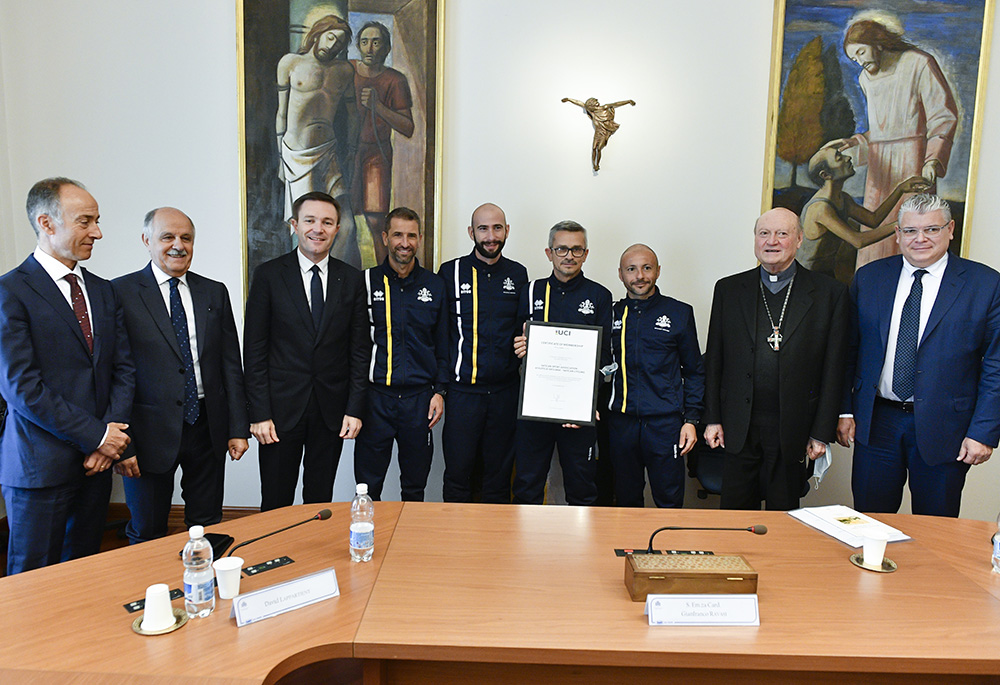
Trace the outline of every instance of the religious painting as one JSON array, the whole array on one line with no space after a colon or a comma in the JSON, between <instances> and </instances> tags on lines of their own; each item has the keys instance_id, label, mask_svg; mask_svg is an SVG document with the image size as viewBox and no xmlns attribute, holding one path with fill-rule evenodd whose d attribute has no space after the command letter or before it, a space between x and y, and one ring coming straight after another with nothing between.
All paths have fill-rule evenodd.
<instances>
[{"instance_id":1,"label":"religious painting","mask_svg":"<svg viewBox=\"0 0 1000 685\"><path fill-rule=\"evenodd\" d=\"M836 2L817 0L777 0L775 8L763 207L786 207L801 216L804 238L797 258L807 267L848 283L857 268L875 259L900 253L894 232L900 203L915 192L935 192L949 202L956 227L951 249L966 256L968 249L994 0L855 0Z\"/></svg>"},{"instance_id":2,"label":"religious painting","mask_svg":"<svg viewBox=\"0 0 1000 685\"><path fill-rule=\"evenodd\" d=\"M387 251L381 237L388 211L406 205L421 217L424 239L418 258L427 268L434 268L437 218L437 126L440 119L440 55L438 39L443 0L238 0L238 31L242 185L245 279L259 264L294 249L296 242L289 223L295 199L317 190L333 196L340 207L340 227L330 254L356 267L365 269L382 261Z\"/></svg>"}]
</instances>

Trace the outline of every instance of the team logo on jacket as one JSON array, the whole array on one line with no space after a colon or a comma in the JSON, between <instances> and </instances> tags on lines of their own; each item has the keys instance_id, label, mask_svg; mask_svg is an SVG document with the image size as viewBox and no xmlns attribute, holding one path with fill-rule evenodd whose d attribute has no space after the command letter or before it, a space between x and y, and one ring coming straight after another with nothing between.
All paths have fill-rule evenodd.
<instances>
[{"instance_id":1,"label":"team logo on jacket","mask_svg":"<svg viewBox=\"0 0 1000 685\"><path fill-rule=\"evenodd\" d=\"M471 293L472 289L471 285L468 283L462 283L460 287L460 290L461 294L467 294Z\"/></svg>"},{"instance_id":2,"label":"team logo on jacket","mask_svg":"<svg viewBox=\"0 0 1000 685\"><path fill-rule=\"evenodd\" d=\"M373 297L373 301L378 302L384 302L384 295L383 291L377 290L372 293Z\"/></svg>"},{"instance_id":3,"label":"team logo on jacket","mask_svg":"<svg viewBox=\"0 0 1000 685\"><path fill-rule=\"evenodd\" d=\"M593 303L588 299L581 302L579 307L578 312L586 315L595 314L595 307Z\"/></svg>"},{"instance_id":4,"label":"team logo on jacket","mask_svg":"<svg viewBox=\"0 0 1000 685\"><path fill-rule=\"evenodd\" d=\"M663 316L658 317L654 325L656 329L661 330L670 330L671 324L671 320L665 315L661 315Z\"/></svg>"},{"instance_id":5,"label":"team logo on jacket","mask_svg":"<svg viewBox=\"0 0 1000 685\"><path fill-rule=\"evenodd\" d=\"M503 283L503 290L506 292L513 292L516 290L515 285L513 281L510 277L506 277Z\"/></svg>"},{"instance_id":6,"label":"team logo on jacket","mask_svg":"<svg viewBox=\"0 0 1000 685\"><path fill-rule=\"evenodd\" d=\"M432 302L433 300L432 293L426 288L421 288L417 295L417 300L424 302Z\"/></svg>"},{"instance_id":7,"label":"team logo on jacket","mask_svg":"<svg viewBox=\"0 0 1000 685\"><path fill-rule=\"evenodd\" d=\"M622 321L619 319L613 321L613 330L621 330L622 326Z\"/></svg>"},{"instance_id":8,"label":"team logo on jacket","mask_svg":"<svg viewBox=\"0 0 1000 685\"><path fill-rule=\"evenodd\" d=\"M534 309L538 310L543 309L544 305L544 300L539 299L534 301Z\"/></svg>"}]
</instances>

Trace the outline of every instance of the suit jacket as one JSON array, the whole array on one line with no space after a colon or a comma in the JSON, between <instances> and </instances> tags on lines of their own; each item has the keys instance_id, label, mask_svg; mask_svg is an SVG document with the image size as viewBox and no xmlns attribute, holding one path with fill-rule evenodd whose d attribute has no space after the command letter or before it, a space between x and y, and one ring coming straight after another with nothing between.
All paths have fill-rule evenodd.
<instances>
[{"instance_id":1,"label":"suit jacket","mask_svg":"<svg viewBox=\"0 0 1000 685\"><path fill-rule=\"evenodd\" d=\"M829 443L835 438L841 397L842 376L845 368L849 309L847 287L831 278L810 271L798 264L782 330L778 387L781 450L786 459L804 456L809 437ZM706 352L706 406L703 422L707 424L720 423L723 427L727 452L736 453L743 450L750 426L753 393L754 352L759 348L763 354L773 354L766 340L756 340L757 308L761 302L759 268L721 279L715 289ZM812 463L804 463L804 468L809 471Z\"/></svg>"},{"instance_id":2,"label":"suit jacket","mask_svg":"<svg viewBox=\"0 0 1000 685\"><path fill-rule=\"evenodd\" d=\"M924 461L932 465L955 461L965 436L995 447L1000 439L1000 274L987 266L949 254L941 285L917 349L914 407L917 446ZM869 440L874 403L885 358L894 298L902 266L902 257L898 255L870 263L857 272L851 286L852 316L852 340L845 386L844 410L855 415L857 440L866 444Z\"/></svg>"},{"instance_id":3,"label":"suit jacket","mask_svg":"<svg viewBox=\"0 0 1000 685\"><path fill-rule=\"evenodd\" d=\"M29 256L23 263L0 278L0 393L9 405L0 444L0 484L24 488L44 488L70 483L84 474L83 460L100 446L109 422L127 423L133 395L135 375L126 334L122 309L110 283L83 269L94 333L93 355L89 351L72 307L34 256Z\"/></svg>"},{"instance_id":4,"label":"suit jacket","mask_svg":"<svg viewBox=\"0 0 1000 685\"><path fill-rule=\"evenodd\" d=\"M144 269L115 279L113 284L123 307L130 344L136 367L136 385L129 432L132 442L123 456L138 456L140 472L165 473L174 465L180 448L183 425L185 378L181 353L171 319L151 266L147 265ZM186 278L193 303L199 363L204 391L204 408L207 415L213 455L224 460L229 438L249 438L249 423L240 354L240 346L228 292L224 284L188 272Z\"/></svg>"},{"instance_id":5,"label":"suit jacket","mask_svg":"<svg viewBox=\"0 0 1000 685\"><path fill-rule=\"evenodd\" d=\"M305 292L297 256L294 251L264 263L255 270L247 302L244 336L245 375L251 422L273 419L278 434L295 426L303 414L312 392L316 393L327 428L339 432L345 415L361 418L364 412L372 342L369 333L364 282L360 271L334 258L329 259L325 305L319 331L315 329Z\"/></svg>"}]
</instances>

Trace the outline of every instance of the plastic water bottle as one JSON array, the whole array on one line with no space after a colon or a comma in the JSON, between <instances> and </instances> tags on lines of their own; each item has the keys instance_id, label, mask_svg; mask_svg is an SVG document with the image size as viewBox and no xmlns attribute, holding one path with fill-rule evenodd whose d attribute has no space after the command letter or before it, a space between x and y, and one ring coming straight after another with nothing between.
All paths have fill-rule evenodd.
<instances>
[{"instance_id":1,"label":"plastic water bottle","mask_svg":"<svg viewBox=\"0 0 1000 685\"><path fill-rule=\"evenodd\" d=\"M182 552L184 575L183 579L185 598L185 608L190 618L205 617L211 614L215 607L215 580L212 566L213 552L212 546L204 536L204 526L196 525L189 528L189 539Z\"/></svg>"},{"instance_id":2,"label":"plastic water bottle","mask_svg":"<svg viewBox=\"0 0 1000 685\"><path fill-rule=\"evenodd\" d=\"M1000 574L1000 515L998 515L997 522L997 531L993 537L992 565L994 573Z\"/></svg>"},{"instance_id":3,"label":"plastic water bottle","mask_svg":"<svg viewBox=\"0 0 1000 685\"><path fill-rule=\"evenodd\" d=\"M374 507L372 499L368 495L368 486L364 483L358 483L356 490L356 495L351 504L351 519L349 541L351 559L355 562L366 562L372 559L374 544Z\"/></svg>"}]
</instances>

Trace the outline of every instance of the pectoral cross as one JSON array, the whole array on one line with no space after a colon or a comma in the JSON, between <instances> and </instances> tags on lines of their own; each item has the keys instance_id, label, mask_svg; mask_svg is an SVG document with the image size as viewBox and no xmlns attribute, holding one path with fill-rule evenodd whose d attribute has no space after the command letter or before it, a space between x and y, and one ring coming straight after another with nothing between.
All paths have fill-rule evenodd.
<instances>
[{"instance_id":1,"label":"pectoral cross","mask_svg":"<svg viewBox=\"0 0 1000 685\"><path fill-rule=\"evenodd\" d=\"M767 340L771 346L774 351L779 351L780 345L783 339L781 335L780 331L778 327L774 327L772 335L767 338Z\"/></svg>"}]
</instances>

